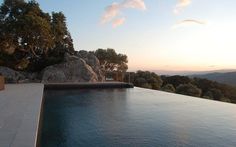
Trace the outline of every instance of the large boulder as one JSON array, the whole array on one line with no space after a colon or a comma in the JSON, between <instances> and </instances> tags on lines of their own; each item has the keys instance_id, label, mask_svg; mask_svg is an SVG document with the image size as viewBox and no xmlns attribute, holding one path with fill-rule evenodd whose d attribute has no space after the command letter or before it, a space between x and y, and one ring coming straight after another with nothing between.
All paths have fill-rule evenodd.
<instances>
[{"instance_id":1,"label":"large boulder","mask_svg":"<svg viewBox=\"0 0 236 147\"><path fill-rule=\"evenodd\" d=\"M18 82L22 83L26 83L30 82L39 83L41 82L41 80L40 76L38 72L30 73L32 72L20 72L23 76L24 74L25 79Z\"/></svg>"},{"instance_id":2,"label":"large boulder","mask_svg":"<svg viewBox=\"0 0 236 147\"><path fill-rule=\"evenodd\" d=\"M23 74L19 72L14 70L7 67L0 66L0 74L4 76L5 78L6 83L17 83L21 81L26 79L26 78Z\"/></svg>"},{"instance_id":3,"label":"large boulder","mask_svg":"<svg viewBox=\"0 0 236 147\"><path fill-rule=\"evenodd\" d=\"M100 63L98 59L94 54L95 53L84 51L86 50L83 50L76 52L75 55L76 56L83 59L93 70L97 75L98 76L98 80L100 81L104 81L105 79L104 73L102 72Z\"/></svg>"},{"instance_id":4,"label":"large boulder","mask_svg":"<svg viewBox=\"0 0 236 147\"><path fill-rule=\"evenodd\" d=\"M58 83L67 82L71 83L82 82L95 82L99 81L97 75L93 70L83 59L79 58L78 59L73 57L71 58L74 58L70 60L70 57L67 57L67 61L63 63L50 66L45 68L42 72L42 82L45 83Z\"/></svg>"}]
</instances>

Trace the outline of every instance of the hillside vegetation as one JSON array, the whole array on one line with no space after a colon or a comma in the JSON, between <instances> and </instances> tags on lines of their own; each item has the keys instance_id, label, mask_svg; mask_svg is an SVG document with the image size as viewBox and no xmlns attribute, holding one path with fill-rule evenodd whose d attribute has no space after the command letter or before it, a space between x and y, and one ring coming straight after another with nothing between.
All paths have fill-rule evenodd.
<instances>
[{"instance_id":1,"label":"hillside vegetation","mask_svg":"<svg viewBox=\"0 0 236 147\"><path fill-rule=\"evenodd\" d=\"M228 102L236 103L236 88L232 86L227 85L205 79L197 78L190 78L186 76L159 76L156 74L152 72L146 71L138 71L134 73L129 74L131 75L126 74L125 81L128 82L130 78L130 82L134 84L135 86L140 87L152 89L165 91L175 93L192 96L221 101Z\"/></svg>"},{"instance_id":2,"label":"hillside vegetation","mask_svg":"<svg viewBox=\"0 0 236 147\"><path fill-rule=\"evenodd\" d=\"M228 72L224 73L213 73L198 75L192 75L189 77L195 77L202 78L218 82L231 85L234 86L236 86L236 72Z\"/></svg>"}]
</instances>

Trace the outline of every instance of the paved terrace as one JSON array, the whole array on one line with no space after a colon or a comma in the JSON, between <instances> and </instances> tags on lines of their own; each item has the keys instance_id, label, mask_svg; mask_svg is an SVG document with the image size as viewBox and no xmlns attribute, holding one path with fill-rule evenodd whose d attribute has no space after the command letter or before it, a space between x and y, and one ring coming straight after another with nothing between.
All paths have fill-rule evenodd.
<instances>
[{"instance_id":1,"label":"paved terrace","mask_svg":"<svg viewBox=\"0 0 236 147\"><path fill-rule=\"evenodd\" d=\"M37 135L41 105L43 95L43 91L44 85L42 84L10 84L5 86L5 90L0 92L0 147L34 147L36 143Z\"/></svg>"}]
</instances>

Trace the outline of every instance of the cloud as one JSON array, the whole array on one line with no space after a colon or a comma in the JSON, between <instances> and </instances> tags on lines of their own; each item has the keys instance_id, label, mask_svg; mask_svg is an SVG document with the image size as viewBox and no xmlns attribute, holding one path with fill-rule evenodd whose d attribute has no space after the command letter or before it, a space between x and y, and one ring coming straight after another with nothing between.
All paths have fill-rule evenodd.
<instances>
[{"instance_id":1,"label":"cloud","mask_svg":"<svg viewBox=\"0 0 236 147\"><path fill-rule=\"evenodd\" d=\"M123 7L126 8L131 8L143 10L146 10L146 6L143 0L124 0L122 4Z\"/></svg>"},{"instance_id":2,"label":"cloud","mask_svg":"<svg viewBox=\"0 0 236 147\"><path fill-rule=\"evenodd\" d=\"M131 9L146 10L146 6L144 2L144 0L123 0L123 2L119 3L113 3L105 8L105 11L101 19L101 23L103 24L107 23L112 22L113 28L114 26L116 27L122 25L125 21L125 17L119 18L115 20L114 19L121 14L122 10L127 9ZM117 25L118 24L120 25Z\"/></svg>"},{"instance_id":3,"label":"cloud","mask_svg":"<svg viewBox=\"0 0 236 147\"><path fill-rule=\"evenodd\" d=\"M110 21L120 13L121 6L119 5L121 4L116 3L112 3L110 6L106 7L105 12L102 17L101 22L102 24L106 23Z\"/></svg>"},{"instance_id":4,"label":"cloud","mask_svg":"<svg viewBox=\"0 0 236 147\"><path fill-rule=\"evenodd\" d=\"M192 3L192 0L178 0L178 2L175 7L174 9L174 13L177 14L179 14L181 11Z\"/></svg>"},{"instance_id":5,"label":"cloud","mask_svg":"<svg viewBox=\"0 0 236 147\"><path fill-rule=\"evenodd\" d=\"M199 24L203 25L207 23L204 21L197 20L191 19L185 19L187 20L183 20L178 23L179 24L184 24L188 23Z\"/></svg>"},{"instance_id":6,"label":"cloud","mask_svg":"<svg viewBox=\"0 0 236 147\"><path fill-rule=\"evenodd\" d=\"M115 28L123 24L124 24L125 20L124 16L123 18L119 18L114 20L112 23L112 27Z\"/></svg>"},{"instance_id":7,"label":"cloud","mask_svg":"<svg viewBox=\"0 0 236 147\"><path fill-rule=\"evenodd\" d=\"M208 22L198 20L190 19L185 19L187 20L183 20L177 23L173 26L172 25L172 29L176 29L177 28L189 26L196 25L206 25L207 23Z\"/></svg>"}]
</instances>

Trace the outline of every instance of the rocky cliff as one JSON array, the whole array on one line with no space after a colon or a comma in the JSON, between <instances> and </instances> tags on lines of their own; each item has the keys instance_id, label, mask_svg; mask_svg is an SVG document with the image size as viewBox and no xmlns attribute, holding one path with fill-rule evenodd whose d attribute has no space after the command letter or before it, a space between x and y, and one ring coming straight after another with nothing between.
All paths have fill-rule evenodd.
<instances>
[{"instance_id":1,"label":"rocky cliff","mask_svg":"<svg viewBox=\"0 0 236 147\"><path fill-rule=\"evenodd\" d=\"M66 82L70 83L83 82L95 82L104 81L105 78L101 69L99 61L94 54L86 51L80 51L73 54L75 55L65 54L64 60L65 61L59 64L49 66L42 70L41 72L37 73L31 73L16 71L6 67L0 67L0 74L2 74L5 78L7 83L19 83L32 82L53 83L59 83Z\"/></svg>"}]
</instances>

